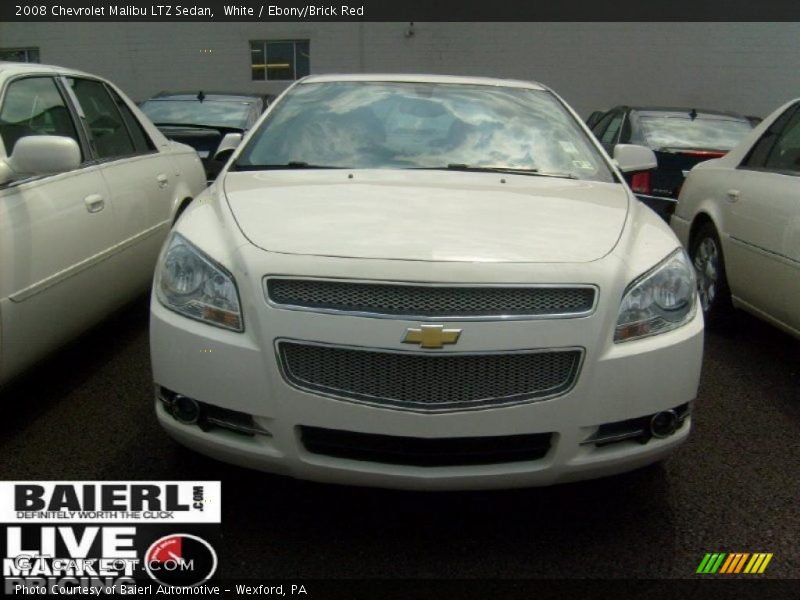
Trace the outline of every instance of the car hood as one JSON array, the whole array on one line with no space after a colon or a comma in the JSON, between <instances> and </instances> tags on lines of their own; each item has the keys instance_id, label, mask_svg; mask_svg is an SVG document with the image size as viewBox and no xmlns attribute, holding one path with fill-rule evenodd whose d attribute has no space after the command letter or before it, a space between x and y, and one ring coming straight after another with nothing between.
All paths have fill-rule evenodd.
<instances>
[{"instance_id":1,"label":"car hood","mask_svg":"<svg viewBox=\"0 0 800 600\"><path fill-rule=\"evenodd\" d=\"M241 231L253 244L265 250L282 253L372 259L489 262L588 262L601 258L613 249L621 234L628 212L628 195L623 185L547 177L437 171L381 170L356 171L336 170L300 170L288 171L230 172L224 177L224 193Z\"/></svg>"}]
</instances>

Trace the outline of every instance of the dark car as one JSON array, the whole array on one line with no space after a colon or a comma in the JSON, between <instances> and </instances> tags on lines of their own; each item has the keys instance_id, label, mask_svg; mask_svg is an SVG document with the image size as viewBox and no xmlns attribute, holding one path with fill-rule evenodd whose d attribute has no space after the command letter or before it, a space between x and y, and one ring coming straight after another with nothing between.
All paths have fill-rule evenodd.
<instances>
[{"instance_id":1,"label":"dark car","mask_svg":"<svg viewBox=\"0 0 800 600\"><path fill-rule=\"evenodd\" d=\"M168 138L195 147L202 161L209 181L213 181L242 137L274 99L272 95L241 93L201 92L162 92L140 104L140 108Z\"/></svg>"},{"instance_id":2,"label":"dark car","mask_svg":"<svg viewBox=\"0 0 800 600\"><path fill-rule=\"evenodd\" d=\"M591 130L594 126L603 116L605 114L604 111L595 111L590 114L590 116L586 119L586 123Z\"/></svg>"},{"instance_id":3,"label":"dark car","mask_svg":"<svg viewBox=\"0 0 800 600\"><path fill-rule=\"evenodd\" d=\"M612 157L615 144L638 144L650 147L656 153L658 168L625 176L638 198L667 220L674 210L680 189L686 176L693 166L702 161L723 156L751 131L753 124L748 118L734 113L690 108L654 108L619 106L608 111L598 118L593 112L594 124L589 127L607 151Z\"/></svg>"}]
</instances>

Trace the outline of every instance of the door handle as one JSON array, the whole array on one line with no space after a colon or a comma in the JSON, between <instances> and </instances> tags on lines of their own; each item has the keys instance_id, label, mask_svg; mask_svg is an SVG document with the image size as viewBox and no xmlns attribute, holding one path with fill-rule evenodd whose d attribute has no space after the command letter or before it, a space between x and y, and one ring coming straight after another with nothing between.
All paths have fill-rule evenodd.
<instances>
[{"instance_id":1,"label":"door handle","mask_svg":"<svg viewBox=\"0 0 800 600\"><path fill-rule=\"evenodd\" d=\"M93 194L85 197L84 201L86 208L89 213L96 213L102 210L105 206L105 200L101 195L97 194Z\"/></svg>"},{"instance_id":2,"label":"door handle","mask_svg":"<svg viewBox=\"0 0 800 600\"><path fill-rule=\"evenodd\" d=\"M166 188L169 182L167 175L163 174L159 174L156 179L160 188Z\"/></svg>"},{"instance_id":3,"label":"door handle","mask_svg":"<svg viewBox=\"0 0 800 600\"><path fill-rule=\"evenodd\" d=\"M733 203L738 201L740 197L740 193L739 190L733 189L729 189L726 193L729 202Z\"/></svg>"}]
</instances>

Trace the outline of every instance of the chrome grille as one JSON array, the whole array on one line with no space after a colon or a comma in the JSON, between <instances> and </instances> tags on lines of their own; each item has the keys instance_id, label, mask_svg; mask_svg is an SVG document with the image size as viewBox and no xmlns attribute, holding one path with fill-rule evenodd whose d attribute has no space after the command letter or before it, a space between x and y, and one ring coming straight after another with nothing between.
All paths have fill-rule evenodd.
<instances>
[{"instance_id":1,"label":"chrome grille","mask_svg":"<svg viewBox=\"0 0 800 600\"><path fill-rule=\"evenodd\" d=\"M277 346L283 372L289 383L304 390L374 404L421 410L447 410L499 405L515 402L548 398L568 391L576 380L583 351L576 349L480 354L392 352L347 348L282 341Z\"/></svg>"},{"instance_id":2,"label":"chrome grille","mask_svg":"<svg viewBox=\"0 0 800 600\"><path fill-rule=\"evenodd\" d=\"M454 286L349 282L325 280L282 278L268 278L266 285L268 298L274 304L311 310L364 313L379 315L439 318L446 317L473 318L506 316L519 317L579 316L591 312L595 301L595 288L588 286Z\"/></svg>"}]
</instances>

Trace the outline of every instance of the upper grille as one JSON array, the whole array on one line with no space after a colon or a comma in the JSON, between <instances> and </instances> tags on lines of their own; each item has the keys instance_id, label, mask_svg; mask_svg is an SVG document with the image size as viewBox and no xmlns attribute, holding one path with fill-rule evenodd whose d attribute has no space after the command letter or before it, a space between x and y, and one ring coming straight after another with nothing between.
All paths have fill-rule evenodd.
<instances>
[{"instance_id":1,"label":"upper grille","mask_svg":"<svg viewBox=\"0 0 800 600\"><path fill-rule=\"evenodd\" d=\"M269 299L276 304L313 310L367 313L378 315L423 317L435 318L450 317L468 318L502 316L520 317L577 316L590 313L595 303L595 288L588 286L551 287L547 286L518 287L410 285L378 283L359 283L324 280L281 278L268 278L266 286Z\"/></svg>"},{"instance_id":2,"label":"upper grille","mask_svg":"<svg viewBox=\"0 0 800 600\"><path fill-rule=\"evenodd\" d=\"M421 410L440 410L469 408L551 397L568 391L576 379L581 361L582 351L578 349L521 352L497 354L444 354L378 351L305 344L283 341L277 346L284 375L290 383L302 389L369 403Z\"/></svg>"}]
</instances>

